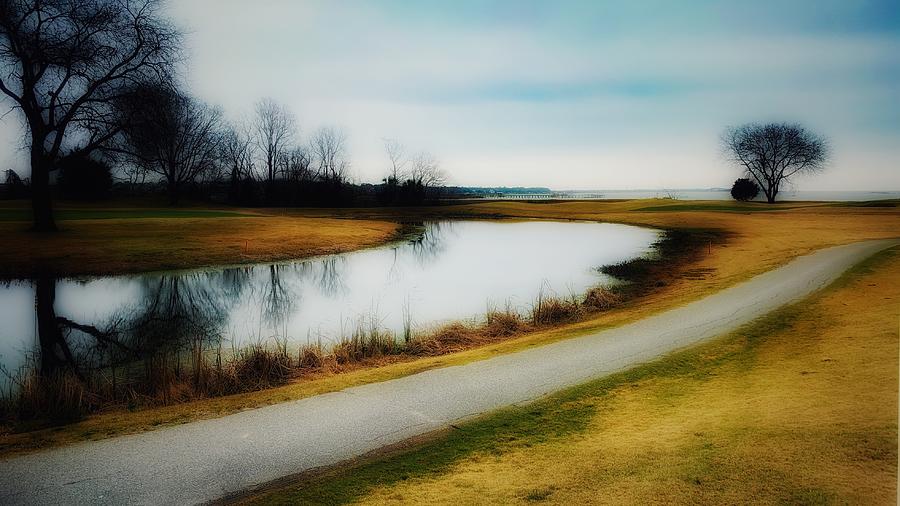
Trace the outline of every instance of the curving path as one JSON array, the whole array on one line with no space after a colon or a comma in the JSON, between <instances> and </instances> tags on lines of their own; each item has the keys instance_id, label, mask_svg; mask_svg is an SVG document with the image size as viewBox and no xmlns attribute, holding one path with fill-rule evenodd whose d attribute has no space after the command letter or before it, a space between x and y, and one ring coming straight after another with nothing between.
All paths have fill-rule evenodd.
<instances>
[{"instance_id":1,"label":"curving path","mask_svg":"<svg viewBox=\"0 0 900 506\"><path fill-rule=\"evenodd\" d=\"M205 502L315 467L330 465L504 406L522 402L660 357L670 352L722 334L829 284L847 269L876 252L898 243L896 239L862 242L819 251L706 298L618 328L463 365L433 370L394 380L351 388L347 390L141 434L75 445L0 461L0 504L184 504Z\"/></svg>"}]
</instances>

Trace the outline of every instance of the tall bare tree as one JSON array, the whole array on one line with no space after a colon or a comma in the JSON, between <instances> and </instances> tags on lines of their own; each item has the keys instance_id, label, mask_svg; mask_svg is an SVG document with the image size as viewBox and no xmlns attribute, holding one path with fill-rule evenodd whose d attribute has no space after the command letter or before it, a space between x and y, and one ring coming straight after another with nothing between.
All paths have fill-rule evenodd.
<instances>
[{"instance_id":1,"label":"tall bare tree","mask_svg":"<svg viewBox=\"0 0 900 506\"><path fill-rule=\"evenodd\" d=\"M814 173L822 170L829 157L829 147L826 138L809 131L799 124L781 123L760 124L753 123L727 129L722 139L723 147L746 172L748 176L756 181L766 196L768 203L774 203L782 185L796 175Z\"/></svg>"},{"instance_id":2,"label":"tall bare tree","mask_svg":"<svg viewBox=\"0 0 900 506\"><path fill-rule=\"evenodd\" d=\"M313 156L317 165L318 175L323 181L338 184L345 182L350 166L346 143L346 135L342 130L332 127L322 127L314 133L310 142Z\"/></svg>"},{"instance_id":3,"label":"tall bare tree","mask_svg":"<svg viewBox=\"0 0 900 506\"><path fill-rule=\"evenodd\" d=\"M405 146L399 140L387 138L383 140L386 153L388 157L390 165L389 170L389 178L392 178L395 183L399 182L404 175L407 163Z\"/></svg>"},{"instance_id":4,"label":"tall bare tree","mask_svg":"<svg viewBox=\"0 0 900 506\"><path fill-rule=\"evenodd\" d=\"M28 131L34 228L40 231L56 230L49 187L51 173L62 158L73 154L86 155L105 146L119 131L118 117L110 104L130 85L139 82L170 81L173 62L177 56L181 35L160 15L160 0L0 0L0 89L21 111Z\"/></svg>"},{"instance_id":5,"label":"tall bare tree","mask_svg":"<svg viewBox=\"0 0 900 506\"><path fill-rule=\"evenodd\" d=\"M185 185L195 181L203 175L209 176L217 171L220 165L222 146L222 114L220 109L208 105L184 94L166 87L147 87L132 95L123 108L126 115L136 117L122 130L126 144L122 149L128 151L134 163L148 172L159 176L166 182L170 203L176 204Z\"/></svg>"},{"instance_id":6,"label":"tall bare tree","mask_svg":"<svg viewBox=\"0 0 900 506\"><path fill-rule=\"evenodd\" d=\"M265 180L271 184L276 178L279 167L279 162L288 146L296 131L296 120L293 114L284 106L269 98L265 98L256 103L254 127L257 145L264 159L266 173Z\"/></svg>"}]
</instances>

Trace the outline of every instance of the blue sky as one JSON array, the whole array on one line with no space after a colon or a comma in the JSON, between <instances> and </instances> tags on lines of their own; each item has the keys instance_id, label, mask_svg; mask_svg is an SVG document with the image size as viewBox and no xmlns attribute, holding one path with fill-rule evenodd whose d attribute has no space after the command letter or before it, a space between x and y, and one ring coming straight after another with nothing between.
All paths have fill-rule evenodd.
<instances>
[{"instance_id":1,"label":"blue sky","mask_svg":"<svg viewBox=\"0 0 900 506\"><path fill-rule=\"evenodd\" d=\"M398 138L412 151L422 149L434 152L455 183L477 185L540 185L558 188L674 188L727 186L738 174L721 153L716 141L726 126L748 121L784 120L801 122L832 139L834 158L826 173L797 183L801 189L900 189L900 9L897 2L838 1L662 2L385 1L381 2L189 0L170 3L169 12L187 31L188 63L183 74L188 86L198 97L223 106L232 119L247 116L255 100L267 95L290 106L301 124L300 140L321 125L335 125L347 130L356 179L378 181L386 169L382 138Z\"/></svg>"}]
</instances>

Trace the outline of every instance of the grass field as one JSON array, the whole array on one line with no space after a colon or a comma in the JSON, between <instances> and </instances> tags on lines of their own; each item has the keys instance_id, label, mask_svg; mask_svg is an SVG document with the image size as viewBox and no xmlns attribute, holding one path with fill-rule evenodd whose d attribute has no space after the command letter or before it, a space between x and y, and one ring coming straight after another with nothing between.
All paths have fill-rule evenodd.
<instances>
[{"instance_id":1,"label":"grass field","mask_svg":"<svg viewBox=\"0 0 900 506\"><path fill-rule=\"evenodd\" d=\"M497 202L412 209L278 210L279 215L264 210L252 211L261 217L107 220L66 222L64 232L49 239L22 232L22 223L0 224L0 234L7 234L5 226L13 226L11 247L0 251L0 266L6 269L30 270L36 260L63 267L113 272L284 259L375 244L395 236L399 229L398 222L411 219L468 218L482 219L519 218L610 221L667 228L706 228L726 232L729 240L723 245L710 244L703 256L670 277L664 286L639 300L582 322L534 332L449 355L408 360L390 357L349 368L342 373L308 376L283 387L172 406L134 411L116 410L95 415L73 425L31 433L0 433L0 455L142 431L329 392L360 384L396 378L429 369L477 360L625 323L705 296L819 248L860 240L900 236L900 209L809 205L783 211L745 214L713 211L643 212L635 210L659 201L639 201L546 203L539 205L523 202ZM243 249L246 238L253 238L249 249Z\"/></svg>"},{"instance_id":2,"label":"grass field","mask_svg":"<svg viewBox=\"0 0 900 506\"><path fill-rule=\"evenodd\" d=\"M58 221L89 220L124 219L171 218L209 218L250 216L245 213L221 210L185 209L64 209L56 212L55 217ZM27 209L0 209L0 221L28 222L32 221L32 212Z\"/></svg>"},{"instance_id":3,"label":"grass field","mask_svg":"<svg viewBox=\"0 0 900 506\"><path fill-rule=\"evenodd\" d=\"M655 206L649 206L637 209L635 211L673 212L690 211L736 212L744 213L755 212L767 212L780 211L797 208L797 207L786 205L780 205L776 206L753 204L740 203L718 204L702 204L679 203Z\"/></svg>"},{"instance_id":4,"label":"grass field","mask_svg":"<svg viewBox=\"0 0 900 506\"><path fill-rule=\"evenodd\" d=\"M63 276L124 273L286 260L353 250L382 244L398 237L402 227L395 222L325 218L286 217L268 213L193 209L74 209L58 211L60 232L53 234L38 234L28 231L28 221L8 218L26 211L6 208L0 210L0 236L4 239L0 252L0 278L27 277L39 272L48 272Z\"/></svg>"},{"instance_id":5,"label":"grass field","mask_svg":"<svg viewBox=\"0 0 900 506\"><path fill-rule=\"evenodd\" d=\"M249 502L264 504L400 504L468 504L538 502L561 504L610 503L729 503L827 503L894 504L897 490L898 302L900 298L900 250L896 248L863 263L826 290L798 304L784 308L711 343L549 397L530 405L508 409L433 435L407 447L361 459L352 465L299 479L298 483L249 498Z\"/></svg>"}]
</instances>

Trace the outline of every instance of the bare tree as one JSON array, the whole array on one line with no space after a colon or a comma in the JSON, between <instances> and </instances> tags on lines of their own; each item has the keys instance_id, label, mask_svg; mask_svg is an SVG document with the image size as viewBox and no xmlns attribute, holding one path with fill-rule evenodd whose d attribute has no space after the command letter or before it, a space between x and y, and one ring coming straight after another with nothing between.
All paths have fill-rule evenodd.
<instances>
[{"instance_id":1,"label":"bare tree","mask_svg":"<svg viewBox=\"0 0 900 506\"><path fill-rule=\"evenodd\" d=\"M302 146L296 146L288 151L285 155L284 160L284 171L287 178L292 181L297 182L307 182L314 179L314 175L312 169L312 157L309 148Z\"/></svg>"},{"instance_id":2,"label":"bare tree","mask_svg":"<svg viewBox=\"0 0 900 506\"><path fill-rule=\"evenodd\" d=\"M217 171L220 165L222 145L221 140L221 130L222 114L220 110L174 90L161 87L147 87L136 93L123 106L126 115L138 117L123 129L125 144L122 149L128 151L134 163L149 173L158 175L166 182L170 203L177 203L184 185L195 181L203 175L209 176Z\"/></svg>"},{"instance_id":3,"label":"bare tree","mask_svg":"<svg viewBox=\"0 0 900 506\"><path fill-rule=\"evenodd\" d=\"M424 151L419 153L412 159L409 178L419 185L420 183L425 190L437 188L444 185L446 181L446 175L440 167L438 160L430 153Z\"/></svg>"},{"instance_id":4,"label":"bare tree","mask_svg":"<svg viewBox=\"0 0 900 506\"><path fill-rule=\"evenodd\" d=\"M350 167L346 144L346 134L341 130L331 127L323 127L316 131L311 140L311 147L314 159L317 165L318 175L323 181L339 184L345 180Z\"/></svg>"},{"instance_id":5,"label":"bare tree","mask_svg":"<svg viewBox=\"0 0 900 506\"><path fill-rule=\"evenodd\" d=\"M762 124L751 123L738 127L728 129L723 136L722 141L723 147L758 184L766 196L768 203L774 203L777 195L784 183L789 181L794 175L813 173L822 170L829 156L829 147L826 139L807 130L799 124L778 123Z\"/></svg>"},{"instance_id":6,"label":"bare tree","mask_svg":"<svg viewBox=\"0 0 900 506\"><path fill-rule=\"evenodd\" d=\"M230 178L234 181L242 180L253 176L255 151L254 140L249 127L241 125L230 125L223 131L221 142L221 156L229 170L230 174Z\"/></svg>"},{"instance_id":7,"label":"bare tree","mask_svg":"<svg viewBox=\"0 0 900 506\"><path fill-rule=\"evenodd\" d=\"M0 0L0 89L22 112L27 127L30 156L34 229L42 231L55 230L49 186L50 174L58 165L60 159L76 153L83 156L102 148L119 132L118 117L110 105L128 85L139 82L170 81L173 62L177 55L180 39L179 33L159 14L160 0Z\"/></svg>"},{"instance_id":8,"label":"bare tree","mask_svg":"<svg viewBox=\"0 0 900 506\"><path fill-rule=\"evenodd\" d=\"M289 284L284 283L283 278L283 271L292 267L282 265L274 264L269 266L269 279L262 295L262 318L272 326L282 325L296 305L297 301L296 295Z\"/></svg>"},{"instance_id":9,"label":"bare tree","mask_svg":"<svg viewBox=\"0 0 900 506\"><path fill-rule=\"evenodd\" d=\"M266 181L271 184L276 178L279 167L279 161L282 157L296 131L296 120L292 113L285 107L269 98L265 98L256 103L254 128L257 144L264 158L266 172L265 177Z\"/></svg>"},{"instance_id":10,"label":"bare tree","mask_svg":"<svg viewBox=\"0 0 900 506\"><path fill-rule=\"evenodd\" d=\"M383 139L384 147L390 163L389 172L389 177L393 179L395 183L400 181L403 176L407 163L405 146L396 139Z\"/></svg>"}]
</instances>

